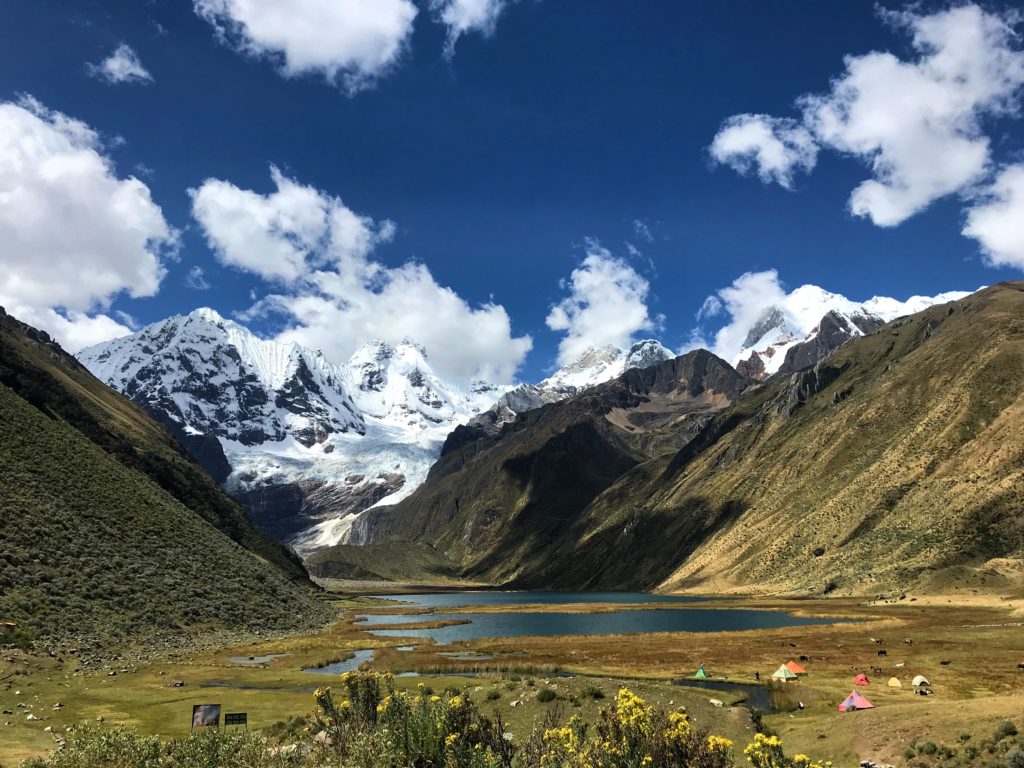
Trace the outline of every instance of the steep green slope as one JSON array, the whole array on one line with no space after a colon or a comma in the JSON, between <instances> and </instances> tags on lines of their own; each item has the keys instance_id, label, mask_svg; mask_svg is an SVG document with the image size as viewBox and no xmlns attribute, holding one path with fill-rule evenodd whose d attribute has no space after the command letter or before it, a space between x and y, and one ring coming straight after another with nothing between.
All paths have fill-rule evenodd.
<instances>
[{"instance_id":1,"label":"steep green slope","mask_svg":"<svg viewBox=\"0 0 1024 768\"><path fill-rule=\"evenodd\" d=\"M729 365L704 350L642 370L633 369L617 380L592 389L573 399L528 412L493 436L462 429L454 432L425 485L394 507L370 510L357 520L353 540L360 544L394 541L413 541L428 544L461 565L466 576L497 581L513 579L524 569L554 556L558 543L589 503L631 468L666 451L672 452L691 438L713 413L736 398L745 381Z\"/></svg>"},{"instance_id":2,"label":"steep green slope","mask_svg":"<svg viewBox=\"0 0 1024 768\"><path fill-rule=\"evenodd\" d=\"M395 581L408 583L456 577L458 570L454 563L441 553L424 543L410 542L391 542L383 544L360 546L341 544L318 551L307 559L306 565L311 575L318 578Z\"/></svg>"},{"instance_id":3,"label":"steep green slope","mask_svg":"<svg viewBox=\"0 0 1024 768\"><path fill-rule=\"evenodd\" d=\"M0 382L41 411L66 423L127 467L140 471L188 508L197 513L242 545L279 566L298 580L305 581L306 575L298 558L284 547L260 533L247 519L244 512L192 458L169 433L140 408L96 379L72 356L66 353L45 334L17 321L0 309Z\"/></svg>"},{"instance_id":4,"label":"steep green slope","mask_svg":"<svg viewBox=\"0 0 1024 768\"><path fill-rule=\"evenodd\" d=\"M0 630L0 639L73 638L84 643L105 644L130 635L142 638L154 632L193 631L212 627L239 629L291 628L326 620L326 610L294 559L256 532L237 508L205 473L187 458L165 431L134 406L99 383L45 337L7 317L0 317L0 604L0 621L17 625Z\"/></svg>"},{"instance_id":5,"label":"steep green slope","mask_svg":"<svg viewBox=\"0 0 1024 768\"><path fill-rule=\"evenodd\" d=\"M954 574L982 570L997 574L1003 559L1024 557L1024 283L996 285L960 301L890 323L874 334L847 344L817 367L748 391L735 406L719 414L694 441L671 458L652 461L623 476L588 508L562 541L558 562L549 561L529 574L527 579L605 587L683 587L713 590L771 590L804 593L840 592L864 594L912 586L942 589Z\"/></svg>"}]
</instances>

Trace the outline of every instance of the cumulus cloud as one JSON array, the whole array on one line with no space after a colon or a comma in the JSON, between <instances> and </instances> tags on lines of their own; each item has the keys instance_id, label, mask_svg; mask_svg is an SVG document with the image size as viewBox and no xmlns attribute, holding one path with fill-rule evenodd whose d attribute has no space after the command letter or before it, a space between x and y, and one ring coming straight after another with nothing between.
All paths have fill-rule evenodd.
<instances>
[{"instance_id":1,"label":"cumulus cloud","mask_svg":"<svg viewBox=\"0 0 1024 768\"><path fill-rule=\"evenodd\" d=\"M794 176L799 171L810 171L815 166L819 147L810 132L795 120L756 114L743 114L731 117L723 125L714 139L710 148L711 157L717 163L727 165L743 175L756 172L763 183L775 182L788 189L792 187Z\"/></svg>"},{"instance_id":2,"label":"cumulus cloud","mask_svg":"<svg viewBox=\"0 0 1024 768\"><path fill-rule=\"evenodd\" d=\"M223 263L249 271L269 280L293 281L307 276L313 268L333 262L362 259L377 245L393 237L394 226L389 220L378 224L370 218L355 214L338 199L287 178L273 165L270 173L277 191L267 195L239 188L227 181L208 179L198 188L190 189L193 216L201 225L211 248Z\"/></svg>"},{"instance_id":3,"label":"cumulus cloud","mask_svg":"<svg viewBox=\"0 0 1024 768\"><path fill-rule=\"evenodd\" d=\"M493 34L499 17L511 0L432 0L431 7L437 19L449 29L445 49L446 56L454 55L455 45L460 37L470 32L478 32L486 36Z\"/></svg>"},{"instance_id":4,"label":"cumulus cloud","mask_svg":"<svg viewBox=\"0 0 1024 768\"><path fill-rule=\"evenodd\" d=\"M558 363L564 365L577 360L588 348L609 345L625 348L634 342L638 333L660 327L660 318L652 318L647 307L649 283L624 260L615 256L595 240L587 240L584 260L562 284L569 294L552 307L546 319L547 327L565 333L559 345Z\"/></svg>"},{"instance_id":5,"label":"cumulus cloud","mask_svg":"<svg viewBox=\"0 0 1024 768\"><path fill-rule=\"evenodd\" d=\"M121 43L112 54L98 64L87 64L87 70L93 76L113 84L134 83L148 84L154 80L151 75L144 67L135 51L125 43Z\"/></svg>"},{"instance_id":6,"label":"cumulus cloud","mask_svg":"<svg viewBox=\"0 0 1024 768\"><path fill-rule=\"evenodd\" d=\"M193 213L220 261L260 276L276 284L277 289L256 303L246 316L250 318L269 312L283 314L289 326L277 338L324 350L329 359L346 360L359 346L374 338L395 343L409 336L424 346L434 364L455 375L504 383L511 381L533 343L529 336L514 337L508 312L495 302L472 305L449 287L439 285L425 265L411 262L392 269L371 258L374 247L394 237L394 225L354 213L337 197L287 178L272 168L276 191L268 194L239 189L229 182L210 179L192 192Z\"/></svg>"},{"instance_id":7,"label":"cumulus cloud","mask_svg":"<svg viewBox=\"0 0 1024 768\"><path fill-rule=\"evenodd\" d=\"M194 290L208 290L211 286L208 280L206 279L204 270L200 266L196 265L191 268L187 274L184 281L186 286Z\"/></svg>"},{"instance_id":8,"label":"cumulus cloud","mask_svg":"<svg viewBox=\"0 0 1024 768\"><path fill-rule=\"evenodd\" d=\"M51 333L70 350L129 332L129 328L102 314L117 295L124 293L135 298L155 294L166 271L161 260L177 246L177 233L168 225L145 184L133 177L119 178L96 133L82 122L47 108L28 96L17 103L0 102L0 264L0 303L12 314Z\"/></svg>"},{"instance_id":9,"label":"cumulus cloud","mask_svg":"<svg viewBox=\"0 0 1024 768\"><path fill-rule=\"evenodd\" d=\"M196 13L212 25L223 40L246 54L273 60L285 76L318 75L352 93L367 87L396 64L408 44L418 9L410 0L293 0L285 3L278 0L193 0Z\"/></svg>"},{"instance_id":10,"label":"cumulus cloud","mask_svg":"<svg viewBox=\"0 0 1024 768\"><path fill-rule=\"evenodd\" d=\"M802 113L799 121L756 115L730 117L712 143L712 156L742 171L756 170L762 179L790 186L794 171L811 169L810 151L794 151L793 131L800 137L796 148L809 142L862 160L873 174L853 190L849 202L851 212L881 226L895 226L944 196L965 192L990 170L990 143L982 128L985 118L1017 112L1020 87L1024 82L1024 55L1012 26L1017 16L986 12L976 5L965 4L927 15L912 11L882 14L886 20L910 34L913 56L906 60L886 51L847 56L844 71L834 79L828 93L806 95L797 100Z\"/></svg>"},{"instance_id":11,"label":"cumulus cloud","mask_svg":"<svg viewBox=\"0 0 1024 768\"><path fill-rule=\"evenodd\" d=\"M963 230L964 235L978 240L989 263L994 266L1007 266L1024 270L1024 164L1015 164L1004 169L986 192L983 201L968 210L966 224Z\"/></svg>"}]
</instances>

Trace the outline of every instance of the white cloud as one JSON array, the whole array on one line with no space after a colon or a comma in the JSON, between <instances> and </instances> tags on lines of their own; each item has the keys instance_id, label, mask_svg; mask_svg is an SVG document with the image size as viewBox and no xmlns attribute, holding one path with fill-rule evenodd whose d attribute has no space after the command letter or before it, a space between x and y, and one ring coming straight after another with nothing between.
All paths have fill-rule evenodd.
<instances>
[{"instance_id":1,"label":"white cloud","mask_svg":"<svg viewBox=\"0 0 1024 768\"><path fill-rule=\"evenodd\" d=\"M704 306L719 306L714 315L728 314L728 322L715 333L712 351L729 362L733 362L743 346L749 332L762 317L766 309L775 306L781 307L787 297L776 270L744 273L730 285L705 299Z\"/></svg>"},{"instance_id":2,"label":"white cloud","mask_svg":"<svg viewBox=\"0 0 1024 768\"><path fill-rule=\"evenodd\" d=\"M1016 164L1005 168L986 192L985 200L969 209L963 234L979 241L989 264L996 266L1007 266L1024 270L1024 164Z\"/></svg>"},{"instance_id":3,"label":"white cloud","mask_svg":"<svg viewBox=\"0 0 1024 768\"><path fill-rule=\"evenodd\" d=\"M697 321L700 322L705 319L714 318L721 314L723 307L722 301L716 295L708 295L705 299L701 307L696 314Z\"/></svg>"},{"instance_id":4,"label":"white cloud","mask_svg":"<svg viewBox=\"0 0 1024 768\"><path fill-rule=\"evenodd\" d=\"M1017 16L989 13L970 3L927 15L911 11L883 14L884 18L910 33L914 56L905 60L885 51L846 57L845 71L833 80L829 93L803 95L798 101L802 111L800 123L763 116L741 115L730 119L711 145L713 156L718 146L722 160L742 171L756 167L762 179L790 186L793 170L811 167L796 161L779 147L786 147L788 130L806 130L821 147L858 158L870 167L873 176L854 189L849 200L850 210L880 226L894 226L946 195L965 192L990 170L990 146L982 126L984 118L1017 112L1019 90L1024 81L1024 56L1012 26Z\"/></svg>"},{"instance_id":5,"label":"white cloud","mask_svg":"<svg viewBox=\"0 0 1024 768\"><path fill-rule=\"evenodd\" d=\"M640 219L634 219L633 224L634 233L638 239L651 243L655 240L647 223Z\"/></svg>"},{"instance_id":6,"label":"white cloud","mask_svg":"<svg viewBox=\"0 0 1024 768\"><path fill-rule=\"evenodd\" d=\"M112 54L98 64L87 64L87 70L93 76L113 84L132 83L148 84L153 81L151 74L145 69L135 51L125 43L121 43Z\"/></svg>"},{"instance_id":7,"label":"white cloud","mask_svg":"<svg viewBox=\"0 0 1024 768\"><path fill-rule=\"evenodd\" d=\"M456 43L461 36L470 32L478 32L486 36L493 34L499 17L511 0L431 0L431 7L439 21L449 28L445 49L447 57L453 56Z\"/></svg>"},{"instance_id":8,"label":"white cloud","mask_svg":"<svg viewBox=\"0 0 1024 768\"><path fill-rule=\"evenodd\" d=\"M267 195L239 188L227 181L208 179L197 189L190 189L193 215L202 226L210 246L223 263L249 271L269 280L295 281L308 275L312 268L341 260L362 259L378 244L393 237L393 225L387 221L378 224L369 218L356 215L339 200L287 178L275 167L270 168L276 191Z\"/></svg>"},{"instance_id":9,"label":"white cloud","mask_svg":"<svg viewBox=\"0 0 1024 768\"><path fill-rule=\"evenodd\" d=\"M258 302L248 313L249 318L265 312L281 312L291 325L278 338L323 350L330 360L345 360L361 345L374 338L396 343L409 336L426 347L433 362L446 371L467 378L479 377L502 383L511 381L533 343L529 336L514 337L506 309L492 302L474 306L447 287L437 283L426 266L411 262L393 269L371 259L373 248L394 236L394 225L356 214L335 197L288 179L272 168L277 191L266 195L238 188L228 182L210 179L192 193L194 214L219 260L284 286Z\"/></svg>"},{"instance_id":10,"label":"white cloud","mask_svg":"<svg viewBox=\"0 0 1024 768\"><path fill-rule=\"evenodd\" d=\"M222 38L244 53L273 60L287 77L311 74L320 75L333 84L343 87L351 93L369 86L396 63L408 44L418 8L409 0L274 0L193 0L196 13L213 25Z\"/></svg>"},{"instance_id":11,"label":"white cloud","mask_svg":"<svg viewBox=\"0 0 1024 768\"><path fill-rule=\"evenodd\" d=\"M570 293L550 309L546 324L553 330L566 332L559 345L558 362L563 365L576 361L587 348L609 345L625 348L632 344L638 332L656 329L660 324L660 318L651 319L646 302L650 284L624 260L616 257L594 240L588 240L584 259L563 285Z\"/></svg>"},{"instance_id":12,"label":"white cloud","mask_svg":"<svg viewBox=\"0 0 1024 768\"><path fill-rule=\"evenodd\" d=\"M211 286L208 280L206 279L204 270L200 266L196 265L190 269L185 278L185 285L194 290L208 290Z\"/></svg>"},{"instance_id":13,"label":"white cloud","mask_svg":"<svg viewBox=\"0 0 1024 768\"><path fill-rule=\"evenodd\" d=\"M727 165L743 175L755 171L763 183L775 182L786 188L791 188L795 173L799 171L810 171L816 164L818 145L808 130L794 120L754 114L744 114L731 117L722 126L712 142L710 153L715 162Z\"/></svg>"},{"instance_id":14,"label":"white cloud","mask_svg":"<svg viewBox=\"0 0 1024 768\"><path fill-rule=\"evenodd\" d=\"M145 184L133 177L119 178L96 133L84 123L47 109L34 99L26 98L18 103L0 102L0 302L12 315L48 331L72 352L86 339L98 342L103 334L119 335L129 329L106 316L89 317L90 313L106 310L113 298L123 292L135 298L155 294L165 273L161 257L176 246L177 233L168 225Z\"/></svg>"}]
</instances>

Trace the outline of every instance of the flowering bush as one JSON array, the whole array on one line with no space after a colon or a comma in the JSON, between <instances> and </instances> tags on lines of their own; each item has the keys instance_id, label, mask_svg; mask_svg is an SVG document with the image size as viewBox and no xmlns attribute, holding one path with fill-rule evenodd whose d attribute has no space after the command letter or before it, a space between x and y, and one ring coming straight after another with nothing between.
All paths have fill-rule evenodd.
<instances>
[{"instance_id":1,"label":"flowering bush","mask_svg":"<svg viewBox=\"0 0 1024 768\"><path fill-rule=\"evenodd\" d=\"M329 688L318 689L314 695L317 707L310 719L307 732L319 734L314 740L317 748L332 757L340 757L345 764L366 765L350 759L365 753L370 740L375 751L392 756L403 765L432 766L450 768L511 768L514 750L504 735L501 721L483 717L468 696L448 694L444 696L425 694L422 684L417 692L396 691L391 674L351 673L342 676L342 690L336 694Z\"/></svg>"},{"instance_id":2,"label":"flowering bush","mask_svg":"<svg viewBox=\"0 0 1024 768\"><path fill-rule=\"evenodd\" d=\"M545 729L535 756L526 755L525 765L538 765L544 768L700 768L727 768L732 765L732 743L727 739L706 735L695 730L684 711L666 713L646 704L644 700L627 689L621 689L613 707L602 710L592 736L588 737L588 726L576 716L564 727Z\"/></svg>"},{"instance_id":3,"label":"flowering bush","mask_svg":"<svg viewBox=\"0 0 1024 768\"><path fill-rule=\"evenodd\" d=\"M351 673L342 676L338 689L320 688L314 692L316 707L306 720L305 735L298 744L276 745L260 734L209 730L164 744L155 736L141 736L132 731L89 729L71 736L64 746L47 759L25 764L30 768L734 768L733 742L695 729L684 711L666 712L652 706L626 688L619 691L613 705L602 710L595 724L589 725L577 716L562 724L558 704L546 709L545 722L517 751L506 737L500 714L493 719L483 716L469 695L450 692L439 696L421 686L413 691L396 690L391 674ZM758 734L742 752L751 768L832 768L830 763L817 762L804 755L785 757L779 737Z\"/></svg>"}]
</instances>

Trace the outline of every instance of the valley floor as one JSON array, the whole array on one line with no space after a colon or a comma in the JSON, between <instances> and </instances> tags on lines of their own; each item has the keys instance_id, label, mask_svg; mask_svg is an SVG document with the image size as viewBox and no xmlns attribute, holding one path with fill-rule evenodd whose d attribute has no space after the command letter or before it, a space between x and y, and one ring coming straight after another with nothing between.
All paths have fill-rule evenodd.
<instances>
[{"instance_id":1,"label":"valley floor","mask_svg":"<svg viewBox=\"0 0 1024 768\"><path fill-rule=\"evenodd\" d=\"M0 708L14 713L0 715L0 767L53 748L55 734L80 723L130 726L169 737L188 733L192 704L221 703L224 712L248 712L250 728L265 728L305 714L313 708L312 690L337 678L301 670L348 657L357 649L377 648L372 667L398 673L419 670L431 676L395 678L399 686L455 687L469 692L488 711L498 709L515 735L523 738L551 706L565 706L565 714L593 718L623 684L664 707L684 705L700 726L744 744L753 735L749 711L732 705L740 695L673 685L703 664L712 677L750 683L758 671L764 681L785 660L806 656L807 678L774 689L773 704L780 710L764 719L781 737L787 753L801 752L853 767L860 758L905 765L904 749L916 738L956 747L967 733L976 744L990 735L1000 720L1013 719L1024 728L1024 672L1016 667L1024 661L1024 597L1001 599L971 594L871 604L851 599L810 600L730 599L729 607L766 608L856 618L859 622L740 632L490 639L440 648L417 639L415 652L399 651L402 639L369 636L351 623L355 613L366 609L399 611L362 596L338 600L343 619L320 632L209 651L185 651L123 666L121 661L101 671L76 672L72 660L24 655L11 650L0 652ZM872 683L862 690L877 708L843 715L835 707L852 690L854 674L867 671ZM928 677L936 694L926 697L914 695L908 680L917 673ZM231 664L229 658L286 654L256 667ZM441 651L470 651L493 658L473 661L442 655ZM542 703L536 694L547 687L558 695L556 703ZM900 676L906 687L900 690L885 685L890 675ZM612 606L588 605L586 611L608 610ZM712 697L725 701L726 707L713 707Z\"/></svg>"}]
</instances>

